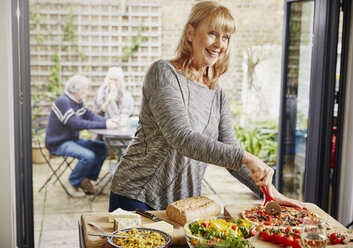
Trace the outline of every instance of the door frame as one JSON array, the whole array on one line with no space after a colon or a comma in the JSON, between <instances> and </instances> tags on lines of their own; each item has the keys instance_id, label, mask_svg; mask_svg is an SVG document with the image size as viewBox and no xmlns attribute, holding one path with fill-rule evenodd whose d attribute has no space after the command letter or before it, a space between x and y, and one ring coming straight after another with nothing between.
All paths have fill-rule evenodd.
<instances>
[{"instance_id":1,"label":"door frame","mask_svg":"<svg viewBox=\"0 0 353 248\"><path fill-rule=\"evenodd\" d=\"M330 176L331 172L332 129L334 122L334 104L336 100L335 92L336 72L338 35L340 8L340 0L321 0L315 1L314 30L311 75L309 109L308 137L306 163L306 170L304 184L304 200L315 203L325 211L328 211L329 203Z\"/></svg>"},{"instance_id":2,"label":"door frame","mask_svg":"<svg viewBox=\"0 0 353 248\"><path fill-rule=\"evenodd\" d=\"M19 247L34 247L34 233L33 210L33 195L32 172L32 155L31 150L32 146L31 127L31 107L30 66L29 17L29 1L23 0L11 1L12 31L13 48L12 52L13 58L13 82L14 86L13 90L14 116L14 134L15 140L14 144L15 162L16 212L16 245ZM16 15L19 10L19 16Z\"/></svg>"},{"instance_id":3,"label":"door frame","mask_svg":"<svg viewBox=\"0 0 353 248\"><path fill-rule=\"evenodd\" d=\"M338 106L338 115L337 122L336 141L334 163L334 172L332 176L332 197L331 204L330 213L336 220L338 217L339 207L340 183L341 179L342 161L343 161L342 154L343 147L342 149L345 118L346 89L347 89L348 63L350 40L352 4L352 1L348 0L343 0L341 4L342 9L344 14L343 19L342 42L340 68L339 91L337 95L337 100L340 104Z\"/></svg>"},{"instance_id":4,"label":"door frame","mask_svg":"<svg viewBox=\"0 0 353 248\"><path fill-rule=\"evenodd\" d=\"M282 183L283 169L282 167L284 159L285 147L285 137L286 105L287 80L288 70L288 52L289 42L290 28L289 26L290 22L290 18L291 4L298 2L315 2L315 0L284 0L284 21L282 49L282 66L281 81L280 100L279 121L278 134L277 159L276 168L275 185L277 189L281 192L283 187Z\"/></svg>"}]
</instances>

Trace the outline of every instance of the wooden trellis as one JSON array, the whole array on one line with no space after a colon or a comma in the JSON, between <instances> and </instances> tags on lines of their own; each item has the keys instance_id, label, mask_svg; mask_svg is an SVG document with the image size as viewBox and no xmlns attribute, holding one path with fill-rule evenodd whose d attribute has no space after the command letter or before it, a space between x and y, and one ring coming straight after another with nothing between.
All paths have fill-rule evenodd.
<instances>
[{"instance_id":1,"label":"wooden trellis","mask_svg":"<svg viewBox=\"0 0 353 248\"><path fill-rule=\"evenodd\" d=\"M103 81L110 66L121 66L124 72L126 87L132 94L135 100L135 114L137 114L141 100L141 88L145 72L151 63L161 57L162 33L161 7L154 3L128 3L117 1L31 1L30 9L31 13L30 24L31 72L32 94L37 94L46 90L45 85L50 84L51 69L58 64L62 83L76 72L88 76L94 84L87 104L90 105L97 90ZM137 37L141 38L136 52L126 60L122 58L125 50L132 46ZM46 110L41 114L47 116L51 102L46 102L42 104ZM53 59L54 54L61 60L56 64ZM71 38L63 37L71 35Z\"/></svg>"}]
</instances>

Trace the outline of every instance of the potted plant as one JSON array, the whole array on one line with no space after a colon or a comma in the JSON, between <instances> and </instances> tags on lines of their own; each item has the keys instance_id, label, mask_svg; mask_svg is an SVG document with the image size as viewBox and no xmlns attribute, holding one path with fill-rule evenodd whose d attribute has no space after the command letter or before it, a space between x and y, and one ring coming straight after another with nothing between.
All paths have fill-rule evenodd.
<instances>
[{"instance_id":1,"label":"potted plant","mask_svg":"<svg viewBox=\"0 0 353 248\"><path fill-rule=\"evenodd\" d=\"M258 157L268 165L276 171L277 151L277 129L268 129L263 127L253 127L247 128L235 127L235 132L238 139L241 147L245 150L254 155Z\"/></svg>"}]
</instances>

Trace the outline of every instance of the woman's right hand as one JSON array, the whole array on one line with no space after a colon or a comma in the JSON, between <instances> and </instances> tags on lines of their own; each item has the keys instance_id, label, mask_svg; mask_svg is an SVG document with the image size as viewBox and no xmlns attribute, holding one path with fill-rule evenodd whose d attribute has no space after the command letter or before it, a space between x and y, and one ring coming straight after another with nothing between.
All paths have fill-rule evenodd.
<instances>
[{"instance_id":1,"label":"woman's right hand","mask_svg":"<svg viewBox=\"0 0 353 248\"><path fill-rule=\"evenodd\" d=\"M245 151L244 152L243 160L242 162L251 172L251 176L257 186L267 186L271 185L272 181L272 178L274 174L274 170L263 162L257 157Z\"/></svg>"}]
</instances>

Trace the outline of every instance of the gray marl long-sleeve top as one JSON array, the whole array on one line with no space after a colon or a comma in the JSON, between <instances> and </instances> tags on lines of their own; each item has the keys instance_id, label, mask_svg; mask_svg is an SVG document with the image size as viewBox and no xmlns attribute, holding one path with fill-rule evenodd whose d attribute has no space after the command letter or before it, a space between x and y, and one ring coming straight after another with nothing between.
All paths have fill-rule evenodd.
<instances>
[{"instance_id":1,"label":"gray marl long-sleeve top","mask_svg":"<svg viewBox=\"0 0 353 248\"><path fill-rule=\"evenodd\" d=\"M112 181L111 189L113 193L121 195L144 202L156 210L164 209L170 204L178 200L194 196L200 196L202 181L208 163L225 167L233 170L233 175L259 195L260 190L254 183L247 168L241 163L244 151L239 146L234 131L229 106L224 92L219 86L215 91L187 79L184 75L178 73L170 62L163 60L159 60L151 65L145 77L143 87L143 97L138 126L135 136L121 159Z\"/></svg>"}]
</instances>

